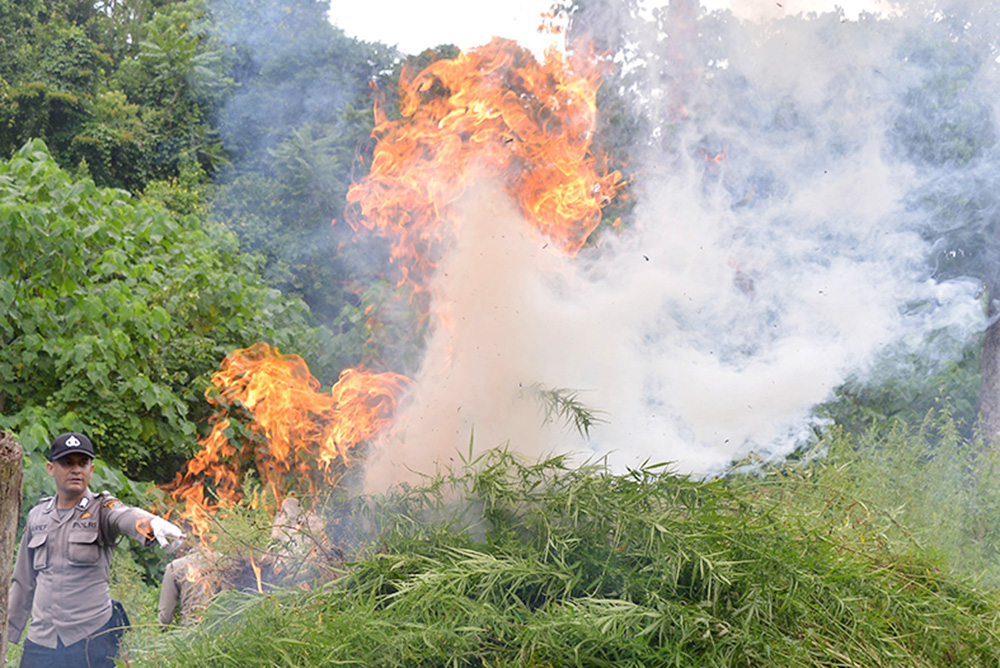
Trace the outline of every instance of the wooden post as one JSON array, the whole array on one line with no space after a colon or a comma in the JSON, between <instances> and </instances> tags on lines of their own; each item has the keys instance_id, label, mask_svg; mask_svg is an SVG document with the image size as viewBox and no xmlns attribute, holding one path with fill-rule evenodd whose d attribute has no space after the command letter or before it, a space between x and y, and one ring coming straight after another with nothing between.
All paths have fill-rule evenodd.
<instances>
[{"instance_id":1,"label":"wooden post","mask_svg":"<svg viewBox=\"0 0 1000 668\"><path fill-rule=\"evenodd\" d=\"M21 509L22 481L23 471L22 467L23 449L10 433L0 431L0 665L5 664L8 635L9 593L17 528Z\"/></svg>"}]
</instances>

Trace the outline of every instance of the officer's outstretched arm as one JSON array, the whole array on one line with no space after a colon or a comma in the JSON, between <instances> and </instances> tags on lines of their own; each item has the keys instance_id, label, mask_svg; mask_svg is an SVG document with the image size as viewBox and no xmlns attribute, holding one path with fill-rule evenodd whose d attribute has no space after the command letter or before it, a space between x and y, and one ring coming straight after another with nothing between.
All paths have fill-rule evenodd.
<instances>
[{"instance_id":1,"label":"officer's outstretched arm","mask_svg":"<svg viewBox=\"0 0 1000 668\"><path fill-rule=\"evenodd\" d=\"M126 505L114 497L102 496L102 528L108 536L126 535L148 546L155 540L162 546L166 546L172 539L179 539L185 537L180 528L170 522L147 511Z\"/></svg>"}]
</instances>

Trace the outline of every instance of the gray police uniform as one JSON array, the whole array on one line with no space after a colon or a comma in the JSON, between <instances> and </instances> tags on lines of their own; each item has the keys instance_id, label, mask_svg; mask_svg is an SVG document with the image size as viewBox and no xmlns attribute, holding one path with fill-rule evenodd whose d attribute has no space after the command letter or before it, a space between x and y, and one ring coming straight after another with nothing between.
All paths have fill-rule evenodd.
<instances>
[{"instance_id":1,"label":"gray police uniform","mask_svg":"<svg viewBox=\"0 0 1000 668\"><path fill-rule=\"evenodd\" d=\"M161 587L158 609L158 620L164 626L172 623L179 604L180 610L180 626L188 626L196 622L207 606L213 592L208 570L211 566L201 553L194 551L171 562L166 568Z\"/></svg>"},{"instance_id":2,"label":"gray police uniform","mask_svg":"<svg viewBox=\"0 0 1000 668\"><path fill-rule=\"evenodd\" d=\"M9 640L18 643L30 616L29 640L43 647L56 648L60 642L67 646L82 640L102 628L113 616L109 588L109 575L114 540L122 534L148 545L154 541L149 522L153 515L141 509L127 506L106 492L95 494L88 489L78 504L61 516L55 505L55 497L44 499L30 510L14 570L9 599Z\"/></svg>"}]
</instances>

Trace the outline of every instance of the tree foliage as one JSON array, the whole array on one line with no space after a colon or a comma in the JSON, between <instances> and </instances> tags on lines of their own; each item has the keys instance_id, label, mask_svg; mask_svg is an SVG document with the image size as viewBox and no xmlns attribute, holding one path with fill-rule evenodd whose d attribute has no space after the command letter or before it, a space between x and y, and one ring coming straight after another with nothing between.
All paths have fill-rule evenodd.
<instances>
[{"instance_id":1,"label":"tree foliage","mask_svg":"<svg viewBox=\"0 0 1000 668\"><path fill-rule=\"evenodd\" d=\"M231 157L233 167L224 174L213 202L213 215L236 233L244 246L266 256L265 276L272 285L304 299L317 317L345 332L352 331L357 305L355 278L364 283L369 264L379 264L375 251L353 247L350 227L333 222L342 218L346 194L351 182L364 176L365 166L357 160L373 127L373 91L392 89L399 57L392 48L351 39L325 19L326 6L313 0L267 0L249 7L243 2L214 2L212 38L228 56L236 91L219 118L219 128Z\"/></svg>"},{"instance_id":2,"label":"tree foliage","mask_svg":"<svg viewBox=\"0 0 1000 668\"><path fill-rule=\"evenodd\" d=\"M151 178L177 175L182 160L194 159L209 177L227 160L215 124L217 115L228 99L234 85L232 78L227 75L224 54L210 41L205 28L206 15L199 2L172 5L159 11L142 25L142 38L136 56L122 61L112 80L114 86L124 92L129 101L140 106L139 116L149 136Z\"/></svg>"},{"instance_id":3,"label":"tree foliage","mask_svg":"<svg viewBox=\"0 0 1000 668\"><path fill-rule=\"evenodd\" d=\"M211 50L195 27L202 13L199 2L171 3L154 0L133 0L113 3L17 3L0 11L3 38L0 48L0 105L5 123L0 127L0 157L8 157L33 137L43 139L60 165L92 176L97 184L140 192L149 180L176 177L181 159L190 154L200 162L207 176L224 160L221 142L212 127L213 113L229 91L219 54Z\"/></svg>"},{"instance_id":4,"label":"tree foliage","mask_svg":"<svg viewBox=\"0 0 1000 668\"><path fill-rule=\"evenodd\" d=\"M216 229L210 236L195 216L175 216L156 203L137 201L122 190L97 188L91 180L74 181L53 159L41 140L26 144L0 171L0 425L19 434L28 452L38 454L58 430L79 429L93 437L103 457L134 478L167 478L194 449L208 376L230 350L262 340L309 355L319 349L320 332L307 327L308 311L300 302L288 302L258 279L256 260L238 253L232 237ZM317 368L325 368L323 359L314 359Z\"/></svg>"}]
</instances>

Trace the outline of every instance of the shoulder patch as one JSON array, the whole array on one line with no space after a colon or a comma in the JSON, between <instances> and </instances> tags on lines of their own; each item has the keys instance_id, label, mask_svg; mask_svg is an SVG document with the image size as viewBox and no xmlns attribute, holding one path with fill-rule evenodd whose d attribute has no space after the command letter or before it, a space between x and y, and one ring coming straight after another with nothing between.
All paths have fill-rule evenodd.
<instances>
[{"instance_id":1,"label":"shoulder patch","mask_svg":"<svg viewBox=\"0 0 1000 668\"><path fill-rule=\"evenodd\" d=\"M114 509L125 505L119 500L112 497L105 499L102 506L108 509Z\"/></svg>"},{"instance_id":2,"label":"shoulder patch","mask_svg":"<svg viewBox=\"0 0 1000 668\"><path fill-rule=\"evenodd\" d=\"M29 512L36 512L34 513L44 512L54 507L55 499L54 495L53 496L45 497L40 500L31 508Z\"/></svg>"}]
</instances>

